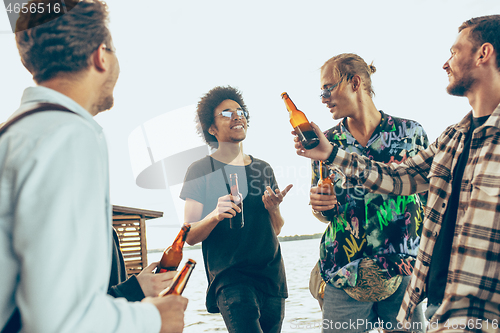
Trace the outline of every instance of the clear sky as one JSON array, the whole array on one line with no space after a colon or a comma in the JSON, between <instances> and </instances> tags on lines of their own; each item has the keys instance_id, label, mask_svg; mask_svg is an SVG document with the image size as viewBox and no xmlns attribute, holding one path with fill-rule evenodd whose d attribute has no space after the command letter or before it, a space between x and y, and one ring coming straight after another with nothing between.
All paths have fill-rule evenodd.
<instances>
[{"instance_id":1,"label":"clear sky","mask_svg":"<svg viewBox=\"0 0 500 333\"><path fill-rule=\"evenodd\" d=\"M348 52L357 53L378 68L372 79L376 95L375 106L389 114L420 121L432 142L449 125L459 121L470 109L466 99L446 95L447 76L442 68L462 22L474 16L500 13L500 0L384 0L336 1L332 0L292 1L201 1L155 1L109 0L112 34L122 70L115 91L115 107L95 117L107 135L110 154L111 196L112 204L162 211L166 217L148 222L148 244L151 249L165 247L177 233L179 221L171 191L139 188L136 184L129 151L129 138L132 132L155 118L171 112L196 104L201 96L216 85L231 85L240 89L251 114L251 120L244 146L245 152L272 164L281 188L292 182L294 186L280 207L286 222L281 235L321 233L327 227L312 216L308 202L310 179L309 161L295 154L287 112L280 97L281 92L287 91L298 107L324 130L336 124L319 98L319 67L328 59L336 54ZM21 65L6 13L1 9L0 17L0 122L4 121L18 106L24 88L33 84L30 74ZM171 120L164 124L165 140L159 144L177 148L183 144L182 133L168 139L181 120Z\"/></svg>"}]
</instances>

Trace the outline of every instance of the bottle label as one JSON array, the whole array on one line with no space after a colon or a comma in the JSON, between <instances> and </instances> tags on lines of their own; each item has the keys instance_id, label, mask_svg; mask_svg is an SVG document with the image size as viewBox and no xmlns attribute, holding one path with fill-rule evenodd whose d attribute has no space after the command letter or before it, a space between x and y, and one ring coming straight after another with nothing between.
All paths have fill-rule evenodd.
<instances>
[{"instance_id":1,"label":"bottle label","mask_svg":"<svg viewBox=\"0 0 500 333\"><path fill-rule=\"evenodd\" d=\"M158 273L162 273L170 271L176 271L177 269L177 267L168 267L164 268L159 268Z\"/></svg>"}]
</instances>

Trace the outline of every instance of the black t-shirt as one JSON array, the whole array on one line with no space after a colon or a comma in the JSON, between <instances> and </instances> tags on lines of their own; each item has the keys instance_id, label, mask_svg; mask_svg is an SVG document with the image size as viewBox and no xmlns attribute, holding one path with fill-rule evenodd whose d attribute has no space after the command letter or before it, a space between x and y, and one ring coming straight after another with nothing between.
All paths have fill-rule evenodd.
<instances>
[{"instance_id":1,"label":"black t-shirt","mask_svg":"<svg viewBox=\"0 0 500 333\"><path fill-rule=\"evenodd\" d=\"M471 126L465 138L464 147L462 154L458 159L457 164L453 172L453 177L452 190L447 209L443 218L442 226L434 247L433 254L429 269L427 284L428 304L440 304L443 300L445 288L447 280L450 258L456 223L463 174L468 161L473 131L484 124L490 116L484 117L476 118L472 117Z\"/></svg>"},{"instance_id":2,"label":"black t-shirt","mask_svg":"<svg viewBox=\"0 0 500 333\"><path fill-rule=\"evenodd\" d=\"M269 164L264 161L251 157L252 161L248 166L236 166L225 164L210 157L206 157L193 163L188 169L180 196L184 201L189 198L203 204L202 219L214 210L220 197L229 194L223 171L229 181L229 174L237 173L239 189L244 199L243 204L244 227L240 229L230 229L228 219L220 221L210 234L202 243L202 249L206 273L208 281L207 300L207 310L212 313L219 312L215 298L218 290L227 285L238 283L249 283L268 295L287 298L287 290L285 272L279 242L272 226L270 216L262 201L262 196L268 185L274 190L277 186L273 170Z\"/></svg>"}]
</instances>

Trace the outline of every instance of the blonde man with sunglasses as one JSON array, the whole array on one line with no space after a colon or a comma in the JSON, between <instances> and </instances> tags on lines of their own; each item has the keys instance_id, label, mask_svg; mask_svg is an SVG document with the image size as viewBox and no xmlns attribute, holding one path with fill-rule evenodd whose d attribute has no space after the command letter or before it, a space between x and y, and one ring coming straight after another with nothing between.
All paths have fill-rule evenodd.
<instances>
[{"instance_id":1,"label":"blonde man with sunglasses","mask_svg":"<svg viewBox=\"0 0 500 333\"><path fill-rule=\"evenodd\" d=\"M419 195L403 196L370 193L364 186L343 176L342 170L331 170L323 167L322 178L330 177L335 185L333 193L325 186L317 186L320 176L320 161L312 161L313 176L310 199L314 215L321 221L328 224L321 241L319 267L321 276L326 283L323 304L323 332L360 332L378 327L391 331L400 331L396 318L404 293L412 272L420 241L423 206ZM368 65L359 55L346 53L331 58L321 67L321 100L327 107L335 120L342 119L338 124L324 133L329 141L350 152L354 152L384 163L400 163L428 146L428 139L421 125L414 121L391 116L376 108L372 99L373 95L371 76L376 70L373 65ZM426 330L421 310L416 317L411 331L420 332Z\"/></svg>"}]
</instances>

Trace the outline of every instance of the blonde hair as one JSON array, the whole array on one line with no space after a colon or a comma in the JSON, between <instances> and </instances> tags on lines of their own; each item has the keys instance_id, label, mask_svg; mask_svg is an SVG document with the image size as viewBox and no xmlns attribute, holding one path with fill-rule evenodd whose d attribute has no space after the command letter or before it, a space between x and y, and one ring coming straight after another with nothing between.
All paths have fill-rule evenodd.
<instances>
[{"instance_id":1,"label":"blonde hair","mask_svg":"<svg viewBox=\"0 0 500 333\"><path fill-rule=\"evenodd\" d=\"M375 94L372 85L371 78L371 74L375 73L376 69L372 62L369 66L359 55L351 53L344 53L335 56L326 61L320 68L322 72L328 68L334 72L332 73L343 81L341 85L345 82L349 82L356 74L361 77L364 87L367 92L372 98Z\"/></svg>"}]
</instances>

